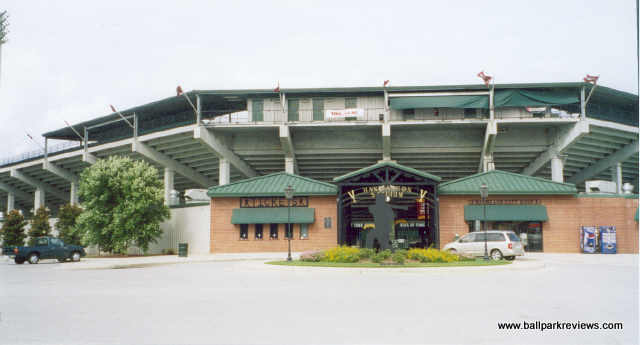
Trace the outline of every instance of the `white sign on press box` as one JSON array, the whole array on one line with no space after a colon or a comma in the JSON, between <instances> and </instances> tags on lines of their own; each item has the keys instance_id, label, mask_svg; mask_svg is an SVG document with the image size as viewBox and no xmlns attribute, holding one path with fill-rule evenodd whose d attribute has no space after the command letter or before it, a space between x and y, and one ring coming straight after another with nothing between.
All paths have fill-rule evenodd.
<instances>
[{"instance_id":1,"label":"white sign on press box","mask_svg":"<svg viewBox=\"0 0 640 345\"><path fill-rule=\"evenodd\" d=\"M353 109L331 110L325 110L325 120L330 121L358 120L365 120L365 113L364 109L360 108L351 108Z\"/></svg>"}]
</instances>

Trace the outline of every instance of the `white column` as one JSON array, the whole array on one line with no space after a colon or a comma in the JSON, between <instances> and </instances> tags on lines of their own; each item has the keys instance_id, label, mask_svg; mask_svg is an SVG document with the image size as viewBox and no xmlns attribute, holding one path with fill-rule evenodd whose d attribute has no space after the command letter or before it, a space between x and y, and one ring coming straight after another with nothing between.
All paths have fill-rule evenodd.
<instances>
[{"instance_id":1,"label":"white column","mask_svg":"<svg viewBox=\"0 0 640 345\"><path fill-rule=\"evenodd\" d=\"M40 207L45 205L45 192L42 188L38 188L35 190L34 197L34 214Z\"/></svg>"},{"instance_id":2,"label":"white column","mask_svg":"<svg viewBox=\"0 0 640 345\"><path fill-rule=\"evenodd\" d=\"M78 192L77 188L78 188L77 182L71 182L70 187L70 203L73 205L77 205L78 203Z\"/></svg>"},{"instance_id":3,"label":"white column","mask_svg":"<svg viewBox=\"0 0 640 345\"><path fill-rule=\"evenodd\" d=\"M294 167L295 164L294 159L293 157L285 157L285 172L291 174L295 174Z\"/></svg>"},{"instance_id":4,"label":"white column","mask_svg":"<svg viewBox=\"0 0 640 345\"><path fill-rule=\"evenodd\" d=\"M164 172L164 201L165 205L169 205L170 203L171 192L174 188L174 181L175 173L172 169L165 167Z\"/></svg>"},{"instance_id":5,"label":"white column","mask_svg":"<svg viewBox=\"0 0 640 345\"><path fill-rule=\"evenodd\" d=\"M618 162L611 168L611 172L612 182L616 182L616 193L621 195L622 191L622 182L623 184L622 177L622 166L620 162Z\"/></svg>"},{"instance_id":6,"label":"white column","mask_svg":"<svg viewBox=\"0 0 640 345\"><path fill-rule=\"evenodd\" d=\"M564 182L563 173L563 165L564 165L562 160L559 156L555 155L551 160L551 169L552 181L557 182Z\"/></svg>"},{"instance_id":7,"label":"white column","mask_svg":"<svg viewBox=\"0 0 640 345\"><path fill-rule=\"evenodd\" d=\"M230 182L230 164L228 160L220 157L219 162L219 185L223 185L231 183Z\"/></svg>"},{"instance_id":8,"label":"white column","mask_svg":"<svg viewBox=\"0 0 640 345\"><path fill-rule=\"evenodd\" d=\"M7 213L10 211L15 209L15 194L10 192L9 191L7 198Z\"/></svg>"}]
</instances>

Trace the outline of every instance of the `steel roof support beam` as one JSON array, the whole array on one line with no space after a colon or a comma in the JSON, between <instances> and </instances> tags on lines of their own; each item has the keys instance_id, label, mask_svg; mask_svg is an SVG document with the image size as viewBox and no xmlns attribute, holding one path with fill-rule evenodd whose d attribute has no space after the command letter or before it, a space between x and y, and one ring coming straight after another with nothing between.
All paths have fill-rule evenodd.
<instances>
[{"instance_id":1,"label":"steel roof support beam","mask_svg":"<svg viewBox=\"0 0 640 345\"><path fill-rule=\"evenodd\" d=\"M10 176L36 188L36 203L44 200L44 192L50 193L56 197L62 200L68 200L67 194L64 192L43 182L28 176L16 169L12 169L10 172ZM33 206L36 210L41 205L37 205L38 207Z\"/></svg>"},{"instance_id":2,"label":"steel roof support beam","mask_svg":"<svg viewBox=\"0 0 640 345\"><path fill-rule=\"evenodd\" d=\"M572 144L576 142L585 135L589 133L589 123L586 121L578 121L572 126L560 132L556 137L554 143L545 151L541 154L522 171L522 174L527 175L534 175L555 157L561 154Z\"/></svg>"},{"instance_id":3,"label":"steel roof support beam","mask_svg":"<svg viewBox=\"0 0 640 345\"><path fill-rule=\"evenodd\" d=\"M208 178L183 164L176 161L164 154L154 149L148 145L136 139L132 141L132 151L136 152L162 166L170 169L203 187L207 188L215 184L208 180Z\"/></svg>"},{"instance_id":4,"label":"steel roof support beam","mask_svg":"<svg viewBox=\"0 0 640 345\"><path fill-rule=\"evenodd\" d=\"M11 196L12 194L14 198L17 197L24 200L31 200L31 196L27 193L20 190L5 183L1 182L0 183L0 190L3 190L9 194Z\"/></svg>"},{"instance_id":5,"label":"steel roof support beam","mask_svg":"<svg viewBox=\"0 0 640 345\"><path fill-rule=\"evenodd\" d=\"M391 160L391 129L390 124L387 122L382 125L382 145L383 147L382 160Z\"/></svg>"},{"instance_id":6,"label":"steel roof support beam","mask_svg":"<svg viewBox=\"0 0 640 345\"><path fill-rule=\"evenodd\" d=\"M204 126L200 126L194 128L194 138L200 140L210 150L220 158L227 159L232 166L247 177L254 177L258 175L258 173L218 138Z\"/></svg>"},{"instance_id":7,"label":"steel roof support beam","mask_svg":"<svg viewBox=\"0 0 640 345\"><path fill-rule=\"evenodd\" d=\"M43 162L43 169L52 173L70 182L70 195L69 202L74 205L78 205L78 200L77 189L79 180L78 176L69 171L58 166L50 162L45 158Z\"/></svg>"},{"instance_id":8,"label":"steel roof support beam","mask_svg":"<svg viewBox=\"0 0 640 345\"><path fill-rule=\"evenodd\" d=\"M568 179L567 182L577 184L600 174L618 163L626 160L632 156L637 155L639 151L639 144L638 140L636 140L614 153L577 173Z\"/></svg>"},{"instance_id":9,"label":"steel roof support beam","mask_svg":"<svg viewBox=\"0 0 640 345\"><path fill-rule=\"evenodd\" d=\"M298 165L296 160L294 147L292 141L290 130L289 126L285 125L279 125L279 137L281 144L283 150L285 155L285 172L292 174L299 174Z\"/></svg>"},{"instance_id":10,"label":"steel roof support beam","mask_svg":"<svg viewBox=\"0 0 640 345\"><path fill-rule=\"evenodd\" d=\"M484 172L488 171L495 170L495 164L493 158L493 154L495 146L495 141L497 134L497 124L495 120L489 120L486 127L483 146L481 154L480 163L478 168L478 172Z\"/></svg>"}]
</instances>

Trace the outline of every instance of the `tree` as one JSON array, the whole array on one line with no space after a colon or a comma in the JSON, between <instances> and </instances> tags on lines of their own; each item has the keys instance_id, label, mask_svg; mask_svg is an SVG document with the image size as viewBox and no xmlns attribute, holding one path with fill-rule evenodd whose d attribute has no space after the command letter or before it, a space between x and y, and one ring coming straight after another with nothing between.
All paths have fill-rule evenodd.
<instances>
[{"instance_id":1,"label":"tree","mask_svg":"<svg viewBox=\"0 0 640 345\"><path fill-rule=\"evenodd\" d=\"M81 245L81 241L83 234L77 226L77 218L82 212L82 208L71 204L66 204L59 207L58 220L55 226L58 233L58 237L66 244Z\"/></svg>"},{"instance_id":2,"label":"tree","mask_svg":"<svg viewBox=\"0 0 640 345\"><path fill-rule=\"evenodd\" d=\"M35 214L31 221L31 225L30 229L28 233L29 237L29 242L28 240L30 246L34 245L37 237L50 236L51 230L51 226L49 222L49 218L50 214L48 209L42 206L37 209Z\"/></svg>"},{"instance_id":3,"label":"tree","mask_svg":"<svg viewBox=\"0 0 640 345\"><path fill-rule=\"evenodd\" d=\"M84 170L81 174L79 184L79 196L83 202L84 211L79 216L77 222L78 227L84 234L83 243L90 245L97 245L103 250L110 252L125 253L129 246L135 245L146 251L151 243L155 243L162 233L160 223L170 217L169 209L164 204L164 192L162 183L159 178L157 169L143 161L134 161L127 157L112 156L107 159L100 160Z\"/></svg>"},{"instance_id":4,"label":"tree","mask_svg":"<svg viewBox=\"0 0 640 345\"><path fill-rule=\"evenodd\" d=\"M11 210L6 216L5 220L1 229L0 232L2 236L3 244L5 246L24 246L24 241L26 237L24 230L24 228L27 223L25 220L23 215L16 210Z\"/></svg>"}]
</instances>

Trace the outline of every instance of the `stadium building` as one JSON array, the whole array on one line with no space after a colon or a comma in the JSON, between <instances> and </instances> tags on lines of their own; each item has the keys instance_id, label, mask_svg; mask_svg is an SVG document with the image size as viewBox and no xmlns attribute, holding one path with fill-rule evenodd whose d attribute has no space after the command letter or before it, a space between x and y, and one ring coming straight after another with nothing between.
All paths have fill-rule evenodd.
<instances>
[{"instance_id":1,"label":"stadium building","mask_svg":"<svg viewBox=\"0 0 640 345\"><path fill-rule=\"evenodd\" d=\"M109 155L123 155L147 161L159 169L165 184L165 199L172 207L173 220L164 226L167 237L161 241L166 248L187 240L202 252L280 251L286 248L286 236L294 238L294 250L318 249L343 244L362 244L375 223L371 212L381 194L392 208L396 236L415 246L440 246L459 235L480 229L480 221L487 220L491 228L508 229L527 234L529 251L572 252L579 251L579 227L604 225L617 227L619 252L638 252L638 171L638 96L590 83L550 83L538 84L467 85L386 87L226 90L196 90L45 133L46 151L0 161L0 210L21 209L28 213L43 204L55 211L62 203L77 202L77 180L82 169ZM206 189L211 200L204 205L185 201L185 190ZM489 186L488 218L481 217L480 184ZM292 201L283 197L287 186L295 189Z\"/></svg>"}]
</instances>

